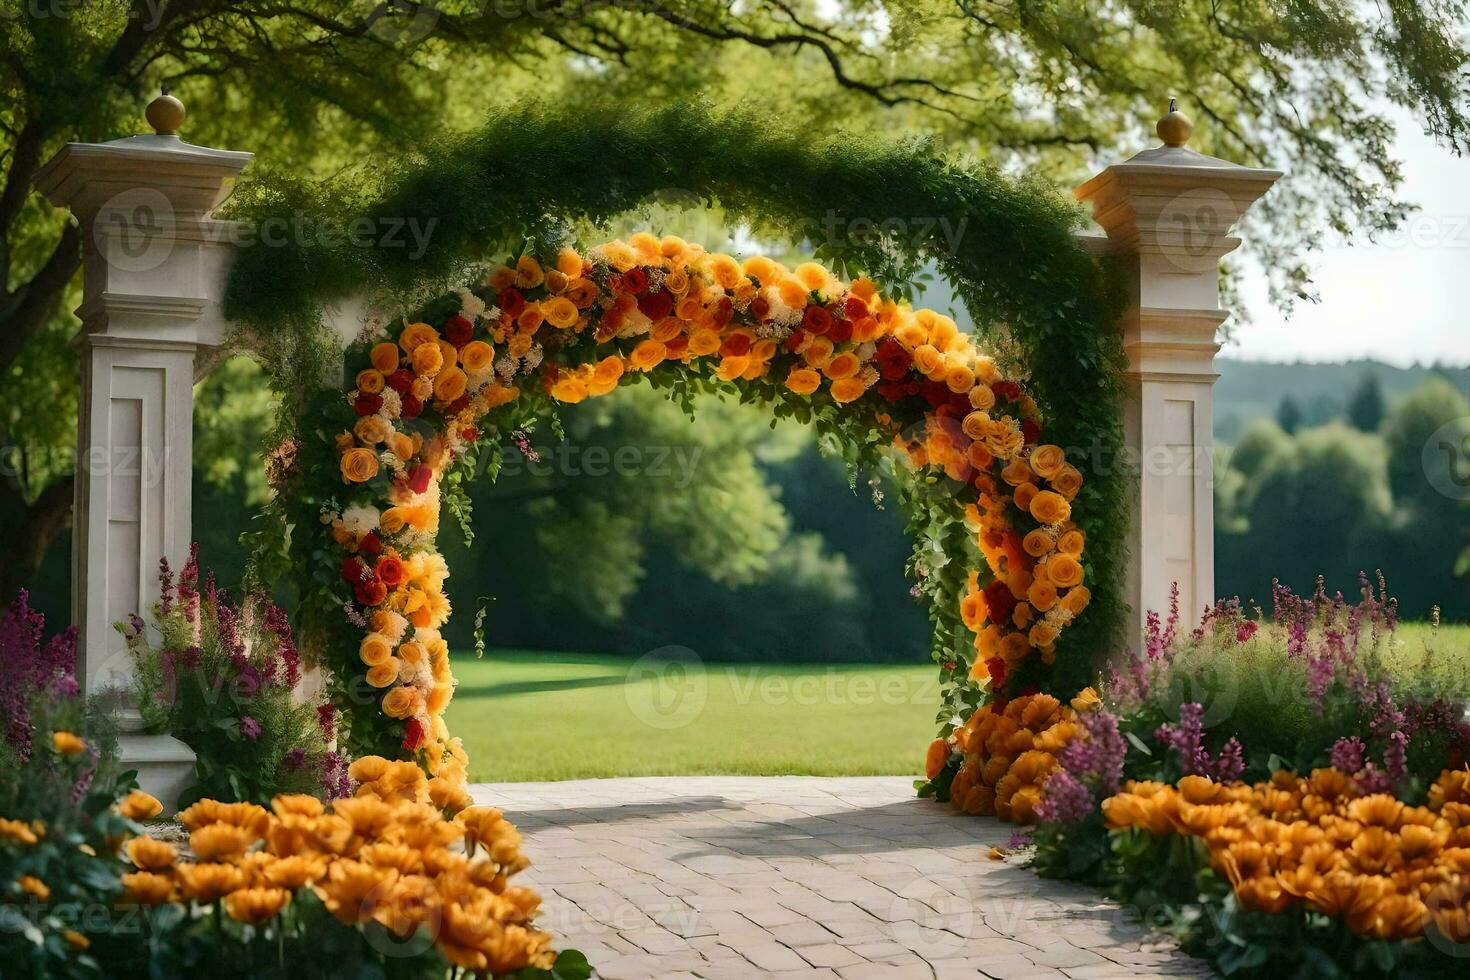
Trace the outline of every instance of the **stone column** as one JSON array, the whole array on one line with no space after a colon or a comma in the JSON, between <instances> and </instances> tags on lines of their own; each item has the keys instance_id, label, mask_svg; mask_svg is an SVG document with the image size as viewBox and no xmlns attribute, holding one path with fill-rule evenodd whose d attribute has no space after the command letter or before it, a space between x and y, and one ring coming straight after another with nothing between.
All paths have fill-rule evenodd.
<instances>
[{"instance_id":1,"label":"stone column","mask_svg":"<svg viewBox=\"0 0 1470 980\"><path fill-rule=\"evenodd\" d=\"M70 208L84 233L84 285L80 334L81 389L73 547L73 618L79 629L78 676L88 692L126 684L132 675L132 661L114 625L157 599L159 562L165 555L176 570L186 559L191 537L192 400L197 358L223 343L224 326L220 305L234 227L210 216L253 155L188 145L175 134L185 115L182 104L166 94L149 105L147 116L156 132L100 144L68 143L37 175L35 185L55 205ZM174 738L141 734L135 709L123 711L120 751L127 766L138 768L141 785L168 804L192 779L193 753Z\"/></svg>"},{"instance_id":2,"label":"stone column","mask_svg":"<svg viewBox=\"0 0 1470 980\"><path fill-rule=\"evenodd\" d=\"M1091 205L1094 220L1107 236L1092 243L1099 252L1116 258L1125 278L1130 303L1119 326L1128 360L1125 431L1128 454L1121 463L1131 475L1134 507L1129 535L1125 597L1131 608L1131 642L1138 642L1149 610L1167 614L1172 586L1178 585L1182 618L1190 625L1214 598L1212 389L1218 375L1214 367L1217 329L1230 313L1220 307L1220 259L1241 244L1230 232L1244 213L1282 175L1277 171L1248 168L1197 153L1185 146L1194 126L1172 105L1157 127L1164 144L1107 168L1076 189L1077 199Z\"/></svg>"}]
</instances>

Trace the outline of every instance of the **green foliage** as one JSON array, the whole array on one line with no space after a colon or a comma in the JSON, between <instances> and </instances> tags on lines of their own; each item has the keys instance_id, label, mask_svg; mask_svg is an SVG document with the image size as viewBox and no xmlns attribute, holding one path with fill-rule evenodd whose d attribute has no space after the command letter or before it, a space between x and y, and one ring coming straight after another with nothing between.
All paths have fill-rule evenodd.
<instances>
[{"instance_id":1,"label":"green foliage","mask_svg":"<svg viewBox=\"0 0 1470 980\"><path fill-rule=\"evenodd\" d=\"M1466 456L1464 439L1470 434L1470 403L1448 380L1430 379L1391 409L1382 428L1388 455L1388 479L1396 499L1415 509L1422 518L1432 518L1461 508L1462 501L1446 495L1444 490L1462 485L1470 460Z\"/></svg>"},{"instance_id":2,"label":"green foliage","mask_svg":"<svg viewBox=\"0 0 1470 980\"><path fill-rule=\"evenodd\" d=\"M1349 422L1360 431L1369 432L1376 432L1383 421L1386 411L1386 406L1381 384L1375 374L1368 373L1363 376L1348 402L1347 413Z\"/></svg>"}]
</instances>

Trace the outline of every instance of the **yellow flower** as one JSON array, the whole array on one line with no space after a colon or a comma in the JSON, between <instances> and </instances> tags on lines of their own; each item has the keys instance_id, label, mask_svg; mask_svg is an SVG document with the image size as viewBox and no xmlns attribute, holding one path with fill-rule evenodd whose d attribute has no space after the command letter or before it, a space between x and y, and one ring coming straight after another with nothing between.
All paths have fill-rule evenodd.
<instances>
[{"instance_id":1,"label":"yellow flower","mask_svg":"<svg viewBox=\"0 0 1470 980\"><path fill-rule=\"evenodd\" d=\"M559 272L570 279L580 276L583 268L583 260L573 248L562 248L558 253L556 261L556 267Z\"/></svg>"},{"instance_id":2,"label":"yellow flower","mask_svg":"<svg viewBox=\"0 0 1470 980\"><path fill-rule=\"evenodd\" d=\"M340 470L344 481L352 483L363 483L374 478L379 472L378 456L370 449L358 447L346 450L341 457Z\"/></svg>"},{"instance_id":3,"label":"yellow flower","mask_svg":"<svg viewBox=\"0 0 1470 980\"><path fill-rule=\"evenodd\" d=\"M386 662L392 656L392 646L386 637L379 633L368 633L360 643L360 658L366 666L374 667Z\"/></svg>"},{"instance_id":4,"label":"yellow flower","mask_svg":"<svg viewBox=\"0 0 1470 980\"><path fill-rule=\"evenodd\" d=\"M246 924L256 925L277 915L290 900L290 892L283 888L248 888L233 892L225 898L225 907L231 917Z\"/></svg>"},{"instance_id":5,"label":"yellow flower","mask_svg":"<svg viewBox=\"0 0 1470 980\"><path fill-rule=\"evenodd\" d=\"M552 398L567 404L575 404L584 401L589 395L588 386L583 380L572 374L563 374L552 384L549 392Z\"/></svg>"},{"instance_id":6,"label":"yellow flower","mask_svg":"<svg viewBox=\"0 0 1470 980\"><path fill-rule=\"evenodd\" d=\"M631 353L629 359L633 367L638 370L645 371L649 370L661 363L667 357L667 351L664 344L650 339L646 339L638 344Z\"/></svg>"},{"instance_id":7,"label":"yellow flower","mask_svg":"<svg viewBox=\"0 0 1470 980\"><path fill-rule=\"evenodd\" d=\"M160 814L163 809L162 803L152 796L140 790L134 790L127 794L116 806L117 811L123 816L128 819L139 821L150 819Z\"/></svg>"},{"instance_id":8,"label":"yellow flower","mask_svg":"<svg viewBox=\"0 0 1470 980\"><path fill-rule=\"evenodd\" d=\"M1070 703L1073 710L1082 713L1091 711L1101 706L1101 699L1095 690L1089 686L1081 691Z\"/></svg>"},{"instance_id":9,"label":"yellow flower","mask_svg":"<svg viewBox=\"0 0 1470 980\"><path fill-rule=\"evenodd\" d=\"M162 871L173 866L176 859L176 851L172 844L145 836L140 836L129 841L126 848L129 859L139 869L145 871Z\"/></svg>"},{"instance_id":10,"label":"yellow flower","mask_svg":"<svg viewBox=\"0 0 1470 980\"><path fill-rule=\"evenodd\" d=\"M854 376L858 373L860 364L856 355L849 351L838 354L831 358L823 369L823 373L830 379L835 381Z\"/></svg>"},{"instance_id":11,"label":"yellow flower","mask_svg":"<svg viewBox=\"0 0 1470 980\"><path fill-rule=\"evenodd\" d=\"M789 374L785 382L785 386L794 393L805 396L814 392L821 384L821 375L816 371L809 368L794 368Z\"/></svg>"},{"instance_id":12,"label":"yellow flower","mask_svg":"<svg viewBox=\"0 0 1470 980\"><path fill-rule=\"evenodd\" d=\"M1090 591L1084 586L1079 585L1070 589L1061 599L1061 606L1074 616L1079 615L1086 607L1090 601Z\"/></svg>"},{"instance_id":13,"label":"yellow flower","mask_svg":"<svg viewBox=\"0 0 1470 980\"><path fill-rule=\"evenodd\" d=\"M1039 477L1049 480L1058 474L1065 463L1065 455L1063 450L1057 446L1048 444L1038 446L1033 449L1030 456L1030 464L1032 468Z\"/></svg>"},{"instance_id":14,"label":"yellow flower","mask_svg":"<svg viewBox=\"0 0 1470 980\"><path fill-rule=\"evenodd\" d=\"M194 831L190 836L190 850L201 859L205 861L223 861L237 858L254 842L255 837L243 828L224 823L213 823Z\"/></svg>"},{"instance_id":15,"label":"yellow flower","mask_svg":"<svg viewBox=\"0 0 1470 980\"><path fill-rule=\"evenodd\" d=\"M793 277L784 277L776 285L777 294L782 303L794 309L804 309L808 303L808 289L800 280Z\"/></svg>"},{"instance_id":16,"label":"yellow flower","mask_svg":"<svg viewBox=\"0 0 1470 980\"><path fill-rule=\"evenodd\" d=\"M972 371L967 367L961 364L951 364L946 370L944 378L947 387L953 392L960 394L968 393L974 385L975 381Z\"/></svg>"},{"instance_id":17,"label":"yellow flower","mask_svg":"<svg viewBox=\"0 0 1470 980\"><path fill-rule=\"evenodd\" d=\"M127 903L152 906L162 904L171 900L174 893L174 884L169 876L146 871L123 874L121 880L124 887L123 901Z\"/></svg>"},{"instance_id":18,"label":"yellow flower","mask_svg":"<svg viewBox=\"0 0 1470 980\"><path fill-rule=\"evenodd\" d=\"M209 863L205 864L182 864L177 867L176 872L182 893L187 897L205 904L211 903L223 896L244 887L245 879L243 872L233 865Z\"/></svg>"},{"instance_id":19,"label":"yellow flower","mask_svg":"<svg viewBox=\"0 0 1470 980\"><path fill-rule=\"evenodd\" d=\"M75 930L69 929L63 932L63 938L74 950L81 951L88 949L91 945L90 941L86 936Z\"/></svg>"},{"instance_id":20,"label":"yellow flower","mask_svg":"<svg viewBox=\"0 0 1470 980\"><path fill-rule=\"evenodd\" d=\"M57 731L52 734L52 745L57 753L67 756L74 756L83 753L87 747L85 742L77 736L67 731Z\"/></svg>"}]
</instances>

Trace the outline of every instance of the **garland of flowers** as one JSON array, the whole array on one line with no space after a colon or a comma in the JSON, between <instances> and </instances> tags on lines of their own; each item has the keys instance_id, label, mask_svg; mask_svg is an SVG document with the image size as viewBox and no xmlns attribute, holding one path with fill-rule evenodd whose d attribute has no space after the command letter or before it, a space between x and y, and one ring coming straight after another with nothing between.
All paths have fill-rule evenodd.
<instances>
[{"instance_id":1,"label":"garland of flowers","mask_svg":"<svg viewBox=\"0 0 1470 980\"><path fill-rule=\"evenodd\" d=\"M362 707L351 724L359 749L416 753L430 774L456 782L465 779L465 756L441 719L454 687L442 628L451 611L443 587L449 570L435 548L445 474L473 461L479 446L514 432L527 403L574 404L645 376L670 385L693 379L758 397L766 403L850 418L872 448L896 443L914 464L949 478L951 507L965 514L985 564L970 571L959 615L974 635L965 670L994 693L1011 692L1014 668L1034 657L1051 664L1060 634L1090 602L1081 560L1086 536L1070 518L1082 477L1059 446L1040 442L1043 422L1036 402L946 316L886 299L870 279L844 283L817 262L788 268L766 257L737 260L676 239L643 233L580 253L569 248L541 259L526 253L445 300L435 319L371 327L348 352L353 384L326 412L345 421L334 432L324 424L309 475L328 486L294 487L280 499L325 501L318 515L336 578L313 605L336 610L328 654L341 704Z\"/></svg>"},{"instance_id":2,"label":"garland of flowers","mask_svg":"<svg viewBox=\"0 0 1470 980\"><path fill-rule=\"evenodd\" d=\"M1086 617L1058 637L1054 664L1037 657L1009 664L1016 689L1049 688L1066 697L1091 682L1122 628L1120 552L1125 516L1124 469L1113 465L1121 446L1121 344L1114 326L1120 302L1106 269L1072 238L1082 213L1042 181L1014 180L992 168L947 157L926 142L891 143L869 137L814 132L810 122L682 104L647 112L612 106L536 105L493 116L480 132L424 146L356 182L341 175L318 187L282 175L259 175L235 194L232 217L295 227L400 229L392 241L337 234L306 235L238 251L230 277L225 308L243 343L260 353L285 398L273 467L318 438L334 391L321 391L321 366L337 349L322 327L320 311L353 296L368 296L382 309L417 310L414 319L440 326L460 308L441 299L484 256L528 251L548 258L572 242L573 229L629 212L676 186L683 199L716 205L731 227L745 225L762 239L807 243L827 265L853 280L859 271L890 296L904 295L925 271L937 271L951 286L1008 371L1026 375L1026 391L1048 421L1048 441L1097 461L1075 500L1088 555L1089 582L1106 586ZM978 698L967 677L970 641L958 600L966 594L975 521L955 506L945 476L932 476L903 488L916 550L911 569L936 621L934 655L949 683L938 719L946 731L974 710ZM309 592L323 593L325 558L299 539L325 498L310 508L273 504L255 537L257 578L264 584L288 575ZM839 412L828 395L807 404L775 403L772 410L836 434L850 465L872 465L881 454L865 412ZM682 402L719 379L653 372L652 380ZM523 393L503 417L528 422L555 403ZM469 468L451 468L443 487L455 515L461 517L459 487ZM495 459L510 428L503 427L472 451ZM409 224L431 233L408 249L400 232ZM993 561L1006 560L1005 541L989 540ZM354 370L368 364L365 351L355 356Z\"/></svg>"}]
</instances>

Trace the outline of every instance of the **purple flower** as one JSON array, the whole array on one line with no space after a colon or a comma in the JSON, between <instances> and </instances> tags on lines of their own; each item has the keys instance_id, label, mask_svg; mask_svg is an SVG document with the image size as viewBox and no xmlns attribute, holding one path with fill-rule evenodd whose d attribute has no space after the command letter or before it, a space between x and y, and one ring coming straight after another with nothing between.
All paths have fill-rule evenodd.
<instances>
[{"instance_id":1,"label":"purple flower","mask_svg":"<svg viewBox=\"0 0 1470 980\"><path fill-rule=\"evenodd\" d=\"M352 796L353 784L348 772L348 761L342 754L330 750L323 757L320 764L319 779L324 791L324 796L328 801Z\"/></svg>"},{"instance_id":2,"label":"purple flower","mask_svg":"<svg viewBox=\"0 0 1470 980\"><path fill-rule=\"evenodd\" d=\"M1121 782L1126 744L1118 729L1117 717L1103 709L1080 715L1084 734L1066 745L1058 757L1060 766L1043 785L1043 796L1036 810L1039 820L1050 823L1073 823L1086 819L1096 808L1098 795L1105 796L1115 794Z\"/></svg>"},{"instance_id":3,"label":"purple flower","mask_svg":"<svg viewBox=\"0 0 1470 980\"><path fill-rule=\"evenodd\" d=\"M1355 775L1363 769L1365 764L1365 744L1356 736L1352 736L1338 739L1331 749L1330 757L1331 767L1349 775Z\"/></svg>"},{"instance_id":4,"label":"purple flower","mask_svg":"<svg viewBox=\"0 0 1470 980\"><path fill-rule=\"evenodd\" d=\"M305 748L299 747L289 750L283 759L282 765L286 772L294 772L300 770L305 763L307 754Z\"/></svg>"},{"instance_id":5,"label":"purple flower","mask_svg":"<svg viewBox=\"0 0 1470 980\"><path fill-rule=\"evenodd\" d=\"M1091 791L1066 769L1058 769L1046 780L1041 801L1036 805L1036 816L1042 821L1048 823L1075 823L1086 819L1093 811L1095 804Z\"/></svg>"},{"instance_id":6,"label":"purple flower","mask_svg":"<svg viewBox=\"0 0 1470 980\"><path fill-rule=\"evenodd\" d=\"M244 716L241 720L240 728L243 735L252 742L257 740L262 731L262 728L258 720L249 716Z\"/></svg>"},{"instance_id":7,"label":"purple flower","mask_svg":"<svg viewBox=\"0 0 1470 980\"><path fill-rule=\"evenodd\" d=\"M1166 723L1155 732L1155 741L1174 750L1184 775L1202 775L1219 782L1234 781L1244 769L1243 749L1234 737L1228 742L1217 758L1211 755L1204 742L1203 707L1197 702L1188 702L1180 706L1180 719L1178 725Z\"/></svg>"}]
</instances>

